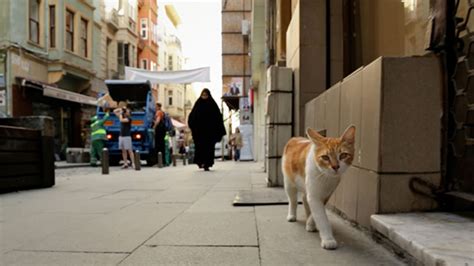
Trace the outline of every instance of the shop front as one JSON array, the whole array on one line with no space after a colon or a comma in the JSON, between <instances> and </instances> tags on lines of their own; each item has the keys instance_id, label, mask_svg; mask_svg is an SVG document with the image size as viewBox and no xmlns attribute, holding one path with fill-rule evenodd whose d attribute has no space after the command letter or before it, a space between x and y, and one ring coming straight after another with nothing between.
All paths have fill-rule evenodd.
<instances>
[{"instance_id":1,"label":"shop front","mask_svg":"<svg viewBox=\"0 0 474 266\"><path fill-rule=\"evenodd\" d=\"M41 115L53 117L55 130L54 139L56 160L65 159L65 152L68 147L86 147L88 138L88 119L95 110L96 102L95 98L54 87L48 84L29 79L17 77L17 93L14 94L15 98L13 102L22 104L18 106L15 109L19 115Z\"/></svg>"}]
</instances>

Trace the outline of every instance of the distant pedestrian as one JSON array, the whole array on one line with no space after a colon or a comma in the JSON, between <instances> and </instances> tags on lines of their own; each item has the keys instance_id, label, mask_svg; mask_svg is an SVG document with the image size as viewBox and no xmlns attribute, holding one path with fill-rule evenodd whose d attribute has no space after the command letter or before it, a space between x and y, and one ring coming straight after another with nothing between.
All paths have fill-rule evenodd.
<instances>
[{"instance_id":1,"label":"distant pedestrian","mask_svg":"<svg viewBox=\"0 0 474 266\"><path fill-rule=\"evenodd\" d=\"M164 140L165 146L165 153L163 154L164 158L165 166L170 166L171 164L171 159L172 149L171 138L168 132L167 133L166 131Z\"/></svg>"},{"instance_id":2,"label":"distant pedestrian","mask_svg":"<svg viewBox=\"0 0 474 266\"><path fill-rule=\"evenodd\" d=\"M102 119L98 119L97 115L91 118L91 143L90 162L91 166L97 166L97 162L98 160L102 161L101 154L103 149L105 145L105 141L107 140L106 135L106 130L104 126L104 123L109 116L109 112L107 111Z\"/></svg>"},{"instance_id":3,"label":"distant pedestrian","mask_svg":"<svg viewBox=\"0 0 474 266\"><path fill-rule=\"evenodd\" d=\"M121 123L120 133L119 140L119 147L122 151L122 155L123 161L122 169L128 168L130 165L127 158L127 151L131 161L131 165L133 169L135 169L134 156L132 146L131 129L132 119L130 110L126 106L121 108L114 109L114 113L118 116Z\"/></svg>"},{"instance_id":4,"label":"distant pedestrian","mask_svg":"<svg viewBox=\"0 0 474 266\"><path fill-rule=\"evenodd\" d=\"M209 171L209 168L213 166L214 162L215 143L220 141L225 134L226 134L221 113L216 103L212 97L209 90L206 88L201 93L200 97L195 103L189 117L188 122L190 128L192 132L193 139L195 144L195 150L194 161L198 166L200 168L204 168L205 171Z\"/></svg>"},{"instance_id":5,"label":"distant pedestrian","mask_svg":"<svg viewBox=\"0 0 474 266\"><path fill-rule=\"evenodd\" d=\"M184 130L181 129L178 135L178 141L177 139L178 145L178 153L180 154L184 154L186 153L185 146L186 148L185 141L185 137Z\"/></svg>"},{"instance_id":6,"label":"distant pedestrian","mask_svg":"<svg viewBox=\"0 0 474 266\"><path fill-rule=\"evenodd\" d=\"M161 152L163 161L165 161L165 143L166 129L164 119L165 113L161 110L162 106L161 103L157 102L156 104L155 119L153 125L154 132L155 136L155 153Z\"/></svg>"},{"instance_id":7,"label":"distant pedestrian","mask_svg":"<svg viewBox=\"0 0 474 266\"><path fill-rule=\"evenodd\" d=\"M233 133L230 139L230 141L231 145L234 150L234 160L236 161L240 161L240 151L243 145L242 136L240 132L240 129L237 127L234 134Z\"/></svg>"}]
</instances>

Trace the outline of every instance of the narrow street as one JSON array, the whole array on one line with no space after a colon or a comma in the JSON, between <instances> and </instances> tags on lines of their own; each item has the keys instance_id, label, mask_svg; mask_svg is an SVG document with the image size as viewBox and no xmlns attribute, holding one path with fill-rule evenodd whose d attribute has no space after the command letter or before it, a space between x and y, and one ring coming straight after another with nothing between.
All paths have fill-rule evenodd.
<instances>
[{"instance_id":1,"label":"narrow street","mask_svg":"<svg viewBox=\"0 0 474 266\"><path fill-rule=\"evenodd\" d=\"M140 171L111 169L110 175L100 175L100 168L77 168L56 170L56 185L51 188L15 192L0 195L1 226L0 239L9 239L0 243L1 265L162 265L170 264L239 265L403 265L401 261L381 246L334 214L329 216L340 246L336 251L326 251L319 246L319 234L305 232L303 206L299 207L298 223L286 223L287 206L232 207L232 201L239 190L266 190L265 177L260 164L251 162L217 162L212 172L198 171L197 167L180 165L161 169L145 167Z\"/></svg>"}]
</instances>

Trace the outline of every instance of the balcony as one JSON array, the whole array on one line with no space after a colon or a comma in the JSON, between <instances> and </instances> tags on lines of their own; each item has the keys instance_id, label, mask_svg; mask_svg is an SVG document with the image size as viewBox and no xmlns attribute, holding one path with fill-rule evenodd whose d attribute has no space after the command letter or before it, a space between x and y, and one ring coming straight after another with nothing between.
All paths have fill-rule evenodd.
<instances>
[{"instance_id":1,"label":"balcony","mask_svg":"<svg viewBox=\"0 0 474 266\"><path fill-rule=\"evenodd\" d=\"M108 25L112 27L116 32L119 28L119 23L117 11L114 9L110 10L112 11L106 13L106 19L105 19Z\"/></svg>"}]
</instances>

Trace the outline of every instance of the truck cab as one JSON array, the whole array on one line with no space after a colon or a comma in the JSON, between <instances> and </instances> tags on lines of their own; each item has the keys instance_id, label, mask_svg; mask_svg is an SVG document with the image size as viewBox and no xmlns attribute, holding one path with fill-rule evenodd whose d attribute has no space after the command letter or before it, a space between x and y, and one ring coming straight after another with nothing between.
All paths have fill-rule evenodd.
<instances>
[{"instance_id":1,"label":"truck cab","mask_svg":"<svg viewBox=\"0 0 474 266\"><path fill-rule=\"evenodd\" d=\"M152 127L155 113L155 102L152 96L151 84L147 81L111 80L106 80L105 83L108 88L109 94L113 101L118 103L122 101L127 103L127 107L131 110L132 122L131 129L133 150L140 153L141 160L146 160L148 165L153 165L157 161L154 144L154 132ZM118 144L118 139L120 135L120 122L118 117L113 113L113 109L106 106L97 106L97 115L99 119L103 118L107 109L109 112L109 116L104 124L107 134L107 140L105 146L109 151L109 160L112 165L118 164L122 157Z\"/></svg>"}]
</instances>

